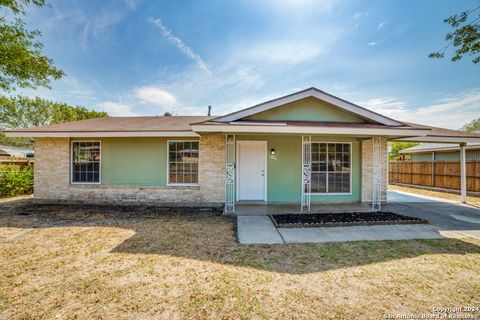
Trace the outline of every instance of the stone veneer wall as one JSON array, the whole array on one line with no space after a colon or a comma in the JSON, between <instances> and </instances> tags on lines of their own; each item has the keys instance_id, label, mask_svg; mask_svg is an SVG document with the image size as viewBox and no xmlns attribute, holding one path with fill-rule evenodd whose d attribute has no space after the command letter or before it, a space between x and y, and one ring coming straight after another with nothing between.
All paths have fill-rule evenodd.
<instances>
[{"instance_id":1,"label":"stone veneer wall","mask_svg":"<svg viewBox=\"0 0 480 320\"><path fill-rule=\"evenodd\" d=\"M35 143L35 159L34 196L37 201L42 202L67 203L123 204L144 204L176 206L220 206L224 203L225 185L225 137L221 134L212 134L199 137L199 186L121 186L99 185L70 185L70 138L36 138Z\"/></svg>"},{"instance_id":2,"label":"stone veneer wall","mask_svg":"<svg viewBox=\"0 0 480 320\"><path fill-rule=\"evenodd\" d=\"M362 179L362 194L361 196L362 202L370 203L372 202L373 180L373 170L380 170L382 179L381 188L382 188L381 197L382 202L386 202L387 198L388 170L388 142L386 138L380 138L380 148L376 149L380 151L380 165L375 165L373 162L373 146L372 139L364 140L362 142L361 150L362 156L361 155Z\"/></svg>"}]
</instances>

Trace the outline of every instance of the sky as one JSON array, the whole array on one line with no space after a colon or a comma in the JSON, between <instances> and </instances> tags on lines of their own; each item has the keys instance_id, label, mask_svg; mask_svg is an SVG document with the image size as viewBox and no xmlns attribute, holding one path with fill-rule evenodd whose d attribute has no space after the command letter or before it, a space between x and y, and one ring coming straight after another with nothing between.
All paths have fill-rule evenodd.
<instances>
[{"instance_id":1,"label":"sky","mask_svg":"<svg viewBox=\"0 0 480 320\"><path fill-rule=\"evenodd\" d=\"M442 20L453 14L480 6L480 1L422 0L361 1L303 0L222 1L218 0L162 1L123 0L111 1L60 1L50 0L49 7L29 9L26 17L27 27L41 30L45 54L67 73L65 77L52 83L52 89L23 90L16 93L33 95L104 111L114 116L160 115L168 111L176 115L205 115L210 104L214 115L221 115L310 87L314 87L399 120L409 121L455 129L480 116L480 65L473 64L468 56L456 63L448 59L436 60L428 58L428 54L445 46L445 34L451 30Z\"/></svg>"}]
</instances>

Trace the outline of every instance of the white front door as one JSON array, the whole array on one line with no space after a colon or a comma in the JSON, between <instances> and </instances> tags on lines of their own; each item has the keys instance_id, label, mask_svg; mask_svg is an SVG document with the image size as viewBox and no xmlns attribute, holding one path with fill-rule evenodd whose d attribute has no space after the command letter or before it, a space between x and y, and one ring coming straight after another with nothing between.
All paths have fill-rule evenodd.
<instances>
[{"instance_id":1,"label":"white front door","mask_svg":"<svg viewBox=\"0 0 480 320\"><path fill-rule=\"evenodd\" d=\"M266 200L266 157L267 141L238 141L238 159L237 163L238 191L238 200Z\"/></svg>"}]
</instances>

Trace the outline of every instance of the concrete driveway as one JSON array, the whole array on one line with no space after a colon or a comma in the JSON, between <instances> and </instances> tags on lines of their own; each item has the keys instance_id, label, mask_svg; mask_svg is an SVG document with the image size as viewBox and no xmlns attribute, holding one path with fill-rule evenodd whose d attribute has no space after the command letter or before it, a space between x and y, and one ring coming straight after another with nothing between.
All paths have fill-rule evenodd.
<instances>
[{"instance_id":1,"label":"concrete driveway","mask_svg":"<svg viewBox=\"0 0 480 320\"><path fill-rule=\"evenodd\" d=\"M238 239L241 244L306 243L341 242L346 241L371 240L395 240L418 239L453 238L471 237L480 239L480 208L468 205L461 204L453 201L396 191L388 191L388 202L383 209L405 215L427 219L431 223L426 225L388 225L316 228L276 228L268 216L237 216Z\"/></svg>"}]
</instances>

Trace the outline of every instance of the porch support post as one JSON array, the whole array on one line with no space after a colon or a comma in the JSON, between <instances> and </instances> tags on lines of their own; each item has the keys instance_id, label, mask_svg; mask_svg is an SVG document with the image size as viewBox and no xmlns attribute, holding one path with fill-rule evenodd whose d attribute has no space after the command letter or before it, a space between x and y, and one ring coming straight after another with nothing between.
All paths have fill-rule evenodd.
<instances>
[{"instance_id":1,"label":"porch support post","mask_svg":"<svg viewBox=\"0 0 480 320\"><path fill-rule=\"evenodd\" d=\"M235 135L227 134L226 137L225 159L226 167L225 192L225 204L224 213L231 213L235 212L235 197L236 199L235 190L235 156L236 152L235 139Z\"/></svg>"},{"instance_id":2,"label":"porch support post","mask_svg":"<svg viewBox=\"0 0 480 320\"><path fill-rule=\"evenodd\" d=\"M466 143L461 143L460 146L460 182L461 198L461 202L466 204L467 200L466 179L466 150L465 152Z\"/></svg>"},{"instance_id":3,"label":"porch support post","mask_svg":"<svg viewBox=\"0 0 480 320\"><path fill-rule=\"evenodd\" d=\"M302 136L302 182L301 205L301 213L306 213L310 212L311 208L311 136Z\"/></svg>"}]
</instances>

